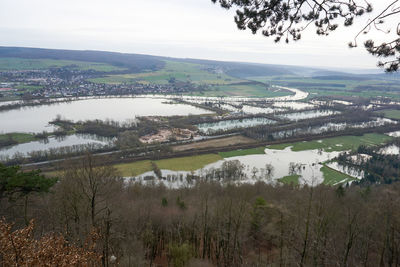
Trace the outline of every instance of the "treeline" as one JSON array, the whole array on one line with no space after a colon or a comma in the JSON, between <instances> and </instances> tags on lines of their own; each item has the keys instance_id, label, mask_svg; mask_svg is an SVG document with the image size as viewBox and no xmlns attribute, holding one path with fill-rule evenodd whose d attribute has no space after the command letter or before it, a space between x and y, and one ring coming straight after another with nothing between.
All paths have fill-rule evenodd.
<instances>
[{"instance_id":1,"label":"treeline","mask_svg":"<svg viewBox=\"0 0 400 267\"><path fill-rule=\"evenodd\" d=\"M18 144L22 142L23 141L18 140L18 136L17 136L13 133L8 133L4 134L1 134L0 137L0 148L8 147L9 146L13 146ZM59 136L60 132L58 131L52 132L54 133L49 133L45 131L44 131L40 133L30 134L31 136L27 139L31 139L31 141L41 140L45 140L50 136L53 134L57 136Z\"/></svg>"},{"instance_id":2,"label":"treeline","mask_svg":"<svg viewBox=\"0 0 400 267\"><path fill-rule=\"evenodd\" d=\"M342 132L346 132L350 134L360 134L360 129L364 128L385 127L391 129L397 125L386 122L382 125L378 122L372 122L377 119L377 114L375 114L370 111L365 111L361 109L352 109L345 112L327 117L322 117L298 121L284 124L270 125L261 125L245 129L244 128L243 134L251 138L266 141L271 141L276 139L289 138L293 136L299 137L305 135L314 135L316 136L328 133ZM363 122L365 123L365 127L361 127Z\"/></svg>"},{"instance_id":3,"label":"treeline","mask_svg":"<svg viewBox=\"0 0 400 267\"><path fill-rule=\"evenodd\" d=\"M17 101L4 105L0 105L0 112L10 110L19 109L27 107L31 107L45 105L55 105L61 103L69 103L77 99L70 98L66 98L54 99L47 98L45 99L34 99L23 101Z\"/></svg>"},{"instance_id":4,"label":"treeline","mask_svg":"<svg viewBox=\"0 0 400 267\"><path fill-rule=\"evenodd\" d=\"M362 81L369 80L370 78L370 77L358 75L347 76L343 75L330 75L328 76L313 76L312 79L319 80L328 80L335 81L333 80L350 81Z\"/></svg>"},{"instance_id":5,"label":"treeline","mask_svg":"<svg viewBox=\"0 0 400 267\"><path fill-rule=\"evenodd\" d=\"M161 128L178 127L194 129L193 127L187 124L187 120L191 120L178 117L171 118L155 117L142 117L122 122L111 120L88 120L75 122L58 117L49 123L59 126L62 132L67 132L73 130L77 133L97 135L103 137L117 137L127 131L135 134L139 137L150 134L156 134Z\"/></svg>"},{"instance_id":6,"label":"treeline","mask_svg":"<svg viewBox=\"0 0 400 267\"><path fill-rule=\"evenodd\" d=\"M400 91L400 87L399 84L395 84L391 83L393 84L385 84L367 85L359 85L353 88L355 89L351 90L355 92L369 91L373 91L386 92L390 91L391 92L395 92Z\"/></svg>"},{"instance_id":7,"label":"treeline","mask_svg":"<svg viewBox=\"0 0 400 267\"><path fill-rule=\"evenodd\" d=\"M343 153L337 157L338 163L349 168L357 169L364 174L363 178L362 180L355 182L360 184L367 185L379 183L382 184L389 184L400 181L400 159L398 154L385 154L384 151L392 146L400 147L400 137L388 142L384 145L376 147L368 147L363 145L358 148L356 152Z\"/></svg>"},{"instance_id":8,"label":"treeline","mask_svg":"<svg viewBox=\"0 0 400 267\"><path fill-rule=\"evenodd\" d=\"M50 161L55 160L61 160L67 158L81 156L88 152L95 153L100 153L109 152L115 149L113 145L106 145L94 143L85 144L68 146L52 148L45 150L39 150L28 152L25 154L18 152L11 156L5 155L0 155L0 162L9 165L29 164L29 163Z\"/></svg>"},{"instance_id":9,"label":"treeline","mask_svg":"<svg viewBox=\"0 0 400 267\"><path fill-rule=\"evenodd\" d=\"M59 126L57 133L71 134L69 133L74 132L81 134L89 134L109 138L116 138L116 145L120 148L137 147L142 145L138 138L147 135L157 134L162 129L178 128L183 129L196 130L196 127L191 124L202 120L200 116L192 115L188 116L154 117L143 117L137 118L123 122L120 122L112 120L91 120L74 122L72 121L63 119L59 116L50 123ZM120 144L124 144L121 147Z\"/></svg>"},{"instance_id":10,"label":"treeline","mask_svg":"<svg viewBox=\"0 0 400 267\"><path fill-rule=\"evenodd\" d=\"M0 148L14 145L18 144L18 141L13 138L11 134L7 134L9 135L5 135L5 137L0 139Z\"/></svg>"},{"instance_id":11,"label":"treeline","mask_svg":"<svg viewBox=\"0 0 400 267\"><path fill-rule=\"evenodd\" d=\"M57 132L66 134L71 133L86 134L113 139L113 142L116 148L123 149L130 147L139 147L143 144L139 141L139 137L144 135L157 133L160 127L160 124L151 120L143 118L140 120L135 120L127 121L122 123L117 121L109 120L91 120L74 122L57 117L57 118L50 123L58 126L59 128Z\"/></svg>"},{"instance_id":12,"label":"treeline","mask_svg":"<svg viewBox=\"0 0 400 267\"><path fill-rule=\"evenodd\" d=\"M201 182L191 187L169 189L162 185L146 185L124 182L115 170L109 167L97 166L90 157L76 166L66 166L59 174L59 180L51 189L49 194L30 193L27 206L23 209L25 198L16 198L10 203L6 197L1 199L0 215L10 222L15 222L14 229L25 225L26 219L35 219L37 238L47 233L61 234L71 245L82 246L95 228L99 236L94 249L101 257L102 266L111 266L111 260L120 266L398 266L400 262L400 184L340 187L329 187L322 185L315 187L271 186L263 183L236 185L230 183L222 184L218 182Z\"/></svg>"},{"instance_id":13,"label":"treeline","mask_svg":"<svg viewBox=\"0 0 400 267\"><path fill-rule=\"evenodd\" d=\"M108 144L104 144L92 143L51 148L46 150L38 150L29 152L25 154L17 152L13 155L0 155L0 162L9 166L14 165L21 165L21 164L33 166L36 164L45 164L47 167L52 169L57 162L62 162L66 159L72 158L81 159L87 153L97 154L97 156L102 157L110 162L116 163L133 158L136 159L147 159L158 160L162 158L174 157L171 147L167 144L142 145L135 134L128 131L123 133L115 140L110 140ZM185 156L189 155L188 152Z\"/></svg>"},{"instance_id":14,"label":"treeline","mask_svg":"<svg viewBox=\"0 0 400 267\"><path fill-rule=\"evenodd\" d=\"M345 84L335 83L322 83L304 82L285 82L285 84L289 87L298 87L317 88L321 90L325 90L327 88L320 88L323 87L332 87L341 88L345 88L346 86Z\"/></svg>"}]
</instances>

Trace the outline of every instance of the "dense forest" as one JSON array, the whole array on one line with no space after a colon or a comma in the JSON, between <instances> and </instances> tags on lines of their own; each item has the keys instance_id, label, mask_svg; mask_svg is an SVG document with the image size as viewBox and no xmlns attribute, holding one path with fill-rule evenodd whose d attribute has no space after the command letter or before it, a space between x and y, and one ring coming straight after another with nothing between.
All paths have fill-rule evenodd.
<instances>
[{"instance_id":1,"label":"dense forest","mask_svg":"<svg viewBox=\"0 0 400 267\"><path fill-rule=\"evenodd\" d=\"M384 153L385 150L389 149L393 146L398 146L400 143L399 139L396 138L383 145L376 147L370 147L363 145L358 147L357 151L343 153L337 157L337 161L343 166L357 170L360 172L364 173L364 178L356 183L365 185L378 184L390 184L399 181L400 165L400 158L398 154Z\"/></svg>"},{"instance_id":2,"label":"dense forest","mask_svg":"<svg viewBox=\"0 0 400 267\"><path fill-rule=\"evenodd\" d=\"M65 259L58 262L58 266L149 266L398 266L400 262L400 184L363 186L357 185L346 187L271 185L263 183L237 185L230 179L222 181L202 181L176 189L167 188L161 183L142 184L123 180L113 167L102 166L89 155L79 165L64 165L57 179L49 179L36 172L22 173L18 168L2 166L0 189L1 205L0 216L4 218L0 223L0 262L5 266L51 266L52 252ZM46 244L53 246L54 250L42 249Z\"/></svg>"}]
</instances>

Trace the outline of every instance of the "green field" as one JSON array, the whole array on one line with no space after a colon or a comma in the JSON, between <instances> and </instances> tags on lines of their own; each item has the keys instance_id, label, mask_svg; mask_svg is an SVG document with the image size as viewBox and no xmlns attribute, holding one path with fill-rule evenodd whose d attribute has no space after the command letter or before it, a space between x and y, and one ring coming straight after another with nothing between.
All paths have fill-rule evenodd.
<instances>
[{"instance_id":1,"label":"green field","mask_svg":"<svg viewBox=\"0 0 400 267\"><path fill-rule=\"evenodd\" d=\"M356 179L348 175L335 170L330 168L326 166L324 166L320 169L324 176L324 181L322 182L326 185L334 185L338 183L345 183Z\"/></svg>"},{"instance_id":2,"label":"green field","mask_svg":"<svg viewBox=\"0 0 400 267\"><path fill-rule=\"evenodd\" d=\"M396 98L400 98L400 90L399 88L399 92L395 92L389 93L382 91L363 91L357 92L351 91L331 90L328 91L324 90L311 89L307 90L304 90L310 93L310 98L314 95L325 96L339 96L360 97L366 97L364 98L371 97L381 97Z\"/></svg>"},{"instance_id":3,"label":"green field","mask_svg":"<svg viewBox=\"0 0 400 267\"><path fill-rule=\"evenodd\" d=\"M324 178L323 184L332 186L333 185L340 183L344 183L355 180L357 179L348 175L335 170L330 168L326 166L324 166L320 169L323 174ZM278 181L283 182L281 183L288 184L299 185L299 181L300 175L295 174L295 175L286 176L282 178L278 179Z\"/></svg>"},{"instance_id":4,"label":"green field","mask_svg":"<svg viewBox=\"0 0 400 267\"><path fill-rule=\"evenodd\" d=\"M33 134L23 133L11 133L7 134L0 134L0 141L12 140L17 142L19 143L23 143L30 142L36 140L35 136Z\"/></svg>"},{"instance_id":5,"label":"green field","mask_svg":"<svg viewBox=\"0 0 400 267\"><path fill-rule=\"evenodd\" d=\"M365 82L367 81L342 80L332 80L318 79L310 77L292 76L257 76L255 77L247 77L248 79L265 83L279 84L286 85L290 82L289 88L290 86L307 89L319 87L340 90L346 90L353 89L356 85L367 84L372 81Z\"/></svg>"},{"instance_id":6,"label":"green field","mask_svg":"<svg viewBox=\"0 0 400 267\"><path fill-rule=\"evenodd\" d=\"M400 119L400 110L384 110L383 112L385 117L387 118L394 119Z\"/></svg>"},{"instance_id":7,"label":"green field","mask_svg":"<svg viewBox=\"0 0 400 267\"><path fill-rule=\"evenodd\" d=\"M91 79L90 81L102 83L116 84L119 83L131 83L138 82L146 84L152 83L153 84L168 84L171 79L175 79L176 81L187 82L192 82L196 84L205 84L218 85L229 84L235 82L240 82L241 80L232 77L225 74L218 74L208 70L203 66L198 64L177 62L173 61L165 61L165 65L164 68L158 71L150 72L114 75L109 75L102 78Z\"/></svg>"},{"instance_id":8,"label":"green field","mask_svg":"<svg viewBox=\"0 0 400 267\"><path fill-rule=\"evenodd\" d=\"M286 176L282 178L281 178L277 180L285 184L289 184L298 185L299 183L299 181L300 175L295 174L295 175Z\"/></svg>"},{"instance_id":9,"label":"green field","mask_svg":"<svg viewBox=\"0 0 400 267\"><path fill-rule=\"evenodd\" d=\"M288 75L286 76L265 76L247 77L247 79L260 82L297 88L304 90L310 93L309 98L310 98L316 95L323 96L340 96L363 97L376 97L380 96L394 98L400 98L400 84L394 86L394 82L389 80L381 80L373 79L369 80L335 79L330 80L307 77L292 76ZM359 86L375 86L374 90L371 89L367 90L361 90L356 87ZM381 90L384 86L390 87L390 90ZM393 91L394 88L398 91Z\"/></svg>"},{"instance_id":10,"label":"green field","mask_svg":"<svg viewBox=\"0 0 400 267\"><path fill-rule=\"evenodd\" d=\"M259 148L243 149L237 150L225 152L220 152L218 153L221 157L226 158L232 157L249 155L260 154L265 154L265 147L257 147Z\"/></svg>"},{"instance_id":11,"label":"green field","mask_svg":"<svg viewBox=\"0 0 400 267\"><path fill-rule=\"evenodd\" d=\"M88 70L103 71L105 72L122 70L124 69L117 67L107 64L103 63L88 62L78 61L63 60L43 59L34 59L12 58L0 58L0 71L19 70L39 70L48 69L54 67L61 67L70 66L82 70Z\"/></svg>"},{"instance_id":12,"label":"green field","mask_svg":"<svg viewBox=\"0 0 400 267\"><path fill-rule=\"evenodd\" d=\"M198 155L186 157L173 158L167 159L158 160L154 161L160 169L166 169L174 171L194 171L198 169L202 168L206 165L217 161L223 158L217 154L205 154L203 155ZM113 165L121 172L121 176L136 176L148 171L152 171L151 160L144 160L131 163Z\"/></svg>"},{"instance_id":13,"label":"green field","mask_svg":"<svg viewBox=\"0 0 400 267\"><path fill-rule=\"evenodd\" d=\"M318 149L322 149L327 152L337 151L352 150L357 149L361 145L368 145L366 146L374 145L378 145L388 141L393 138L383 134L377 134L373 133L371 134L366 134L362 136L342 136L313 141L293 143L289 143L274 145L269 146L268 148L273 149L277 149L281 150L287 147L292 146L292 151L300 151Z\"/></svg>"}]
</instances>

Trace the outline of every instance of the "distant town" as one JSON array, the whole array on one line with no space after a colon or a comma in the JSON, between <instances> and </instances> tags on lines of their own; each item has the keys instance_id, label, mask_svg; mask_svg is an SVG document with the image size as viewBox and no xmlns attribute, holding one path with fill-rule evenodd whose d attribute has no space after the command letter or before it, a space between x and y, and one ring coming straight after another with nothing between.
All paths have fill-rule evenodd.
<instances>
[{"instance_id":1,"label":"distant town","mask_svg":"<svg viewBox=\"0 0 400 267\"><path fill-rule=\"evenodd\" d=\"M88 80L99 77L105 73L88 70L76 70L66 67L61 68L55 68L48 70L16 70L0 72L0 98L11 99L17 98L28 99L64 97L89 96L118 95L143 94L169 94L173 93L176 94L197 91L203 91L208 86L204 85L196 85L190 82L183 82L172 79L166 84L146 84L137 82L117 84L113 84L94 82Z\"/></svg>"}]
</instances>

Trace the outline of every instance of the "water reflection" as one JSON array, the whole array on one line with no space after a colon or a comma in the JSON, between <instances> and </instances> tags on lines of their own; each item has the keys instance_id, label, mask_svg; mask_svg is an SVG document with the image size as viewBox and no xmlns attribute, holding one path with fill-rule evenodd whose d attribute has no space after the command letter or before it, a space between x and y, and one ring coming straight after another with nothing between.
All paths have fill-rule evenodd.
<instances>
[{"instance_id":1,"label":"water reflection","mask_svg":"<svg viewBox=\"0 0 400 267\"><path fill-rule=\"evenodd\" d=\"M400 147L396 145L390 145L385 147L384 147L379 150L378 153L386 155L399 155L400 153Z\"/></svg>"},{"instance_id":2,"label":"water reflection","mask_svg":"<svg viewBox=\"0 0 400 267\"><path fill-rule=\"evenodd\" d=\"M311 110L309 111L299 112L280 115L277 117L284 118L294 121L296 121L306 119L315 118L319 117L328 116L336 114L340 113L339 112L328 110Z\"/></svg>"},{"instance_id":3,"label":"water reflection","mask_svg":"<svg viewBox=\"0 0 400 267\"><path fill-rule=\"evenodd\" d=\"M240 156L229 158L215 162L193 172L181 171L161 170L162 176L166 178L163 182L168 186L173 187L177 187L185 185L186 181L183 177L189 174L206 177L211 173L215 173L215 170L221 167L226 161L237 160L244 166L243 171L244 174L243 179L236 180L235 183L254 183L260 180L273 184L277 183L277 179L290 175L296 174L300 176L299 180L300 184L317 185L323 182L324 179L323 174L320 170L323 165L320 163L331 160L339 155L339 152L327 152L320 150L294 151L289 147L283 150L265 149L265 154ZM147 172L135 177L136 181L147 182L145 181L155 182L160 180L154 178L155 174L152 172ZM268 166L272 166L272 171L268 171ZM167 179L168 175L171 179Z\"/></svg>"},{"instance_id":4,"label":"water reflection","mask_svg":"<svg viewBox=\"0 0 400 267\"><path fill-rule=\"evenodd\" d=\"M64 118L75 121L84 120L103 120L110 119L121 122L140 116L167 116L197 114L209 114L213 112L186 104L166 104L164 99L146 98L104 98L100 99L88 99L54 104L29 107L23 109L11 110L0 112L0 133L23 132L40 132L45 131L49 132L54 131L54 127L47 124L56 118L57 114L62 114L62 118Z\"/></svg>"},{"instance_id":5,"label":"water reflection","mask_svg":"<svg viewBox=\"0 0 400 267\"><path fill-rule=\"evenodd\" d=\"M27 153L35 151L52 149L57 148L69 146L90 144L107 145L113 140L105 138L99 138L93 135L87 135L75 134L77 135L60 136L47 138L47 139L20 144L10 147L0 149L0 157L11 157L16 154L23 155L27 156Z\"/></svg>"},{"instance_id":6,"label":"water reflection","mask_svg":"<svg viewBox=\"0 0 400 267\"><path fill-rule=\"evenodd\" d=\"M202 133L213 133L219 131L223 131L237 128L254 127L252 126L263 125L272 124L276 123L275 121L264 118L247 118L249 119L227 120L210 123L205 123L197 125L197 126Z\"/></svg>"}]
</instances>

